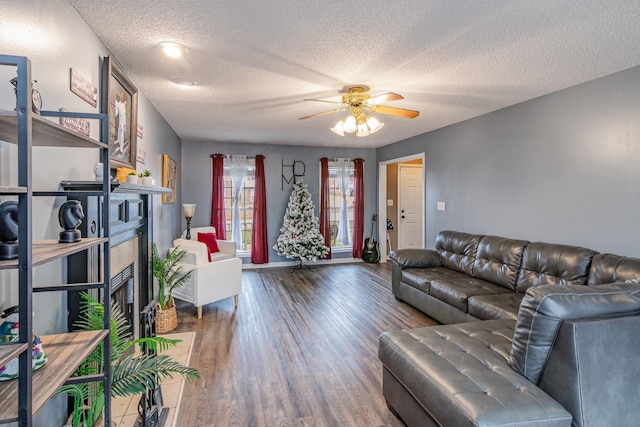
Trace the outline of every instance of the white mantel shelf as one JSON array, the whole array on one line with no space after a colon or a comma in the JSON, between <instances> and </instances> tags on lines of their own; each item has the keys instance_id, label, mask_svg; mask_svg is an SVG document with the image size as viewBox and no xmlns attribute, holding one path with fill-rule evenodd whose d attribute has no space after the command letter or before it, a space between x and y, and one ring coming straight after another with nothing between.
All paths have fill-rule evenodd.
<instances>
[{"instance_id":1,"label":"white mantel shelf","mask_svg":"<svg viewBox=\"0 0 640 427\"><path fill-rule=\"evenodd\" d=\"M171 193L172 189L165 187L151 186L113 181L111 183L111 189L112 193L144 194L164 194ZM62 181L61 186L66 190L95 191L102 189L102 181Z\"/></svg>"}]
</instances>

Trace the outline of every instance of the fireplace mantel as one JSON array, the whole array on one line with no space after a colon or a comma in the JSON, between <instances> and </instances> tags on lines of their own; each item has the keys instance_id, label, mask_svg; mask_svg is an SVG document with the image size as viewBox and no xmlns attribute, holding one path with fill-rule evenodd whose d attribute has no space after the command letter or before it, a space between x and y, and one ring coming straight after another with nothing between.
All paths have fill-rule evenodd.
<instances>
[{"instance_id":1,"label":"fireplace mantel","mask_svg":"<svg viewBox=\"0 0 640 427\"><path fill-rule=\"evenodd\" d=\"M111 192L114 193L141 194L166 194L172 191L171 189L166 187L150 186L120 182L116 181L111 181ZM102 181L62 181L60 185L65 191L100 191L102 188Z\"/></svg>"}]
</instances>

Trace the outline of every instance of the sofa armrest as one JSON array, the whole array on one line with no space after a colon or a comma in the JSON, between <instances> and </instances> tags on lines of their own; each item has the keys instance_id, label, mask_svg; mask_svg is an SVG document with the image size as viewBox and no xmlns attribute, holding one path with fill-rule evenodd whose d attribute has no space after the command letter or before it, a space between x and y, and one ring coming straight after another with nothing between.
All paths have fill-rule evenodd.
<instances>
[{"instance_id":1,"label":"sofa armrest","mask_svg":"<svg viewBox=\"0 0 640 427\"><path fill-rule=\"evenodd\" d=\"M220 250L220 252L222 252L230 254L235 257L237 254L237 246L236 242L228 240L217 240L217 243Z\"/></svg>"},{"instance_id":2,"label":"sofa armrest","mask_svg":"<svg viewBox=\"0 0 640 427\"><path fill-rule=\"evenodd\" d=\"M421 268L438 267L442 266L440 256L436 251L428 249L402 249L391 252L390 258L399 265L402 269L407 268Z\"/></svg>"},{"instance_id":3,"label":"sofa armrest","mask_svg":"<svg viewBox=\"0 0 640 427\"><path fill-rule=\"evenodd\" d=\"M242 260L236 257L196 266L189 264L180 264L183 268L183 273L192 272L190 277L182 287L174 290L173 295L177 298L192 303L197 307L242 293Z\"/></svg>"}]
</instances>

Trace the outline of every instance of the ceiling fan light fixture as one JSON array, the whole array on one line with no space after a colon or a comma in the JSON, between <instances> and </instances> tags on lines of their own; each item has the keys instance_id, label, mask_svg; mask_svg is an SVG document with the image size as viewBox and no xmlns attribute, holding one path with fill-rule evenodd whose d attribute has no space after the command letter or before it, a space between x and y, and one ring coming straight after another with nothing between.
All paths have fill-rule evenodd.
<instances>
[{"instance_id":1,"label":"ceiling fan light fixture","mask_svg":"<svg viewBox=\"0 0 640 427\"><path fill-rule=\"evenodd\" d=\"M339 120L334 127L330 129L333 132L341 136L344 136L344 120Z\"/></svg>"},{"instance_id":2,"label":"ceiling fan light fixture","mask_svg":"<svg viewBox=\"0 0 640 427\"><path fill-rule=\"evenodd\" d=\"M370 135L370 131L365 121L360 122L357 126L356 136L360 137L364 137Z\"/></svg>"},{"instance_id":3,"label":"ceiling fan light fixture","mask_svg":"<svg viewBox=\"0 0 640 427\"><path fill-rule=\"evenodd\" d=\"M372 134L380 130L384 125L385 124L380 122L374 117L369 117L366 122L366 123Z\"/></svg>"},{"instance_id":4,"label":"ceiling fan light fixture","mask_svg":"<svg viewBox=\"0 0 640 427\"><path fill-rule=\"evenodd\" d=\"M343 127L344 132L351 133L356 132L357 128L356 122L356 118L351 115L342 121L344 122Z\"/></svg>"}]
</instances>

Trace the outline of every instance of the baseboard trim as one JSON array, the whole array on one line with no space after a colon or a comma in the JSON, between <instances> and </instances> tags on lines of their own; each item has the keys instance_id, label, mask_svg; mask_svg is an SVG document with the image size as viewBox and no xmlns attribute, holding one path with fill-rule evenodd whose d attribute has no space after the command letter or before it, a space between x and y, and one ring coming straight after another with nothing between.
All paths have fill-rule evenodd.
<instances>
[{"instance_id":1,"label":"baseboard trim","mask_svg":"<svg viewBox=\"0 0 640 427\"><path fill-rule=\"evenodd\" d=\"M244 264L243 262L243 270L250 269L278 268L281 267L291 267L297 265L299 261L282 261L278 262L272 262L264 264L254 264L250 263ZM317 265L343 264L348 263L360 263L364 262L360 259L348 258L336 258L338 259L324 260L319 260L315 262L308 262L308 265L312 266Z\"/></svg>"}]
</instances>

